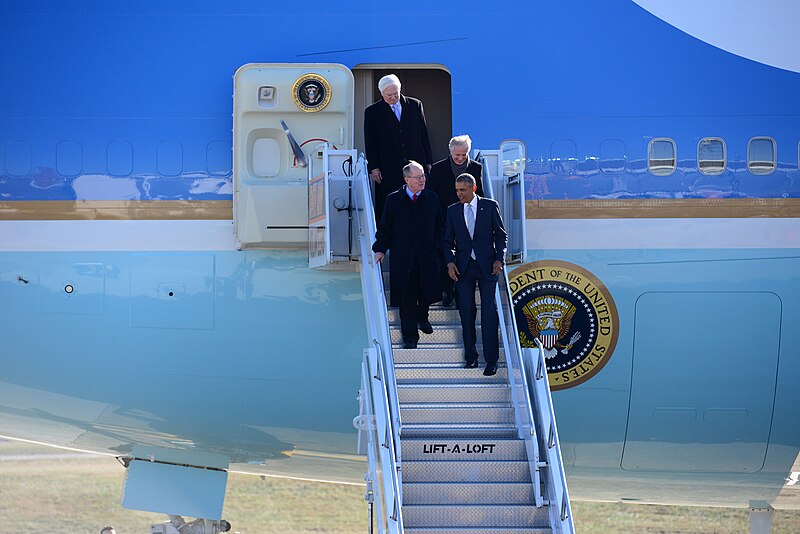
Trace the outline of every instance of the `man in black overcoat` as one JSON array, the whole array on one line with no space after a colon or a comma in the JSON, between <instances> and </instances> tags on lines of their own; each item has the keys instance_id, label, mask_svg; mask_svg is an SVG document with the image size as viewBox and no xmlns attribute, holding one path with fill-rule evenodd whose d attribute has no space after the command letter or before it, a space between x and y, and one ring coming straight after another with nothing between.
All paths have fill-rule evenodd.
<instances>
[{"instance_id":1,"label":"man in black overcoat","mask_svg":"<svg viewBox=\"0 0 800 534\"><path fill-rule=\"evenodd\" d=\"M376 262L381 262L388 251L390 251L390 305L399 309L404 348L416 348L419 338L419 330L427 334L433 334L433 329L428 318L429 305L441 299L439 253L443 232L443 216L439 199L435 193L425 190L425 176L423 168L419 163L412 161L401 170L406 185L388 195L372 248L375 253Z\"/></svg>"},{"instance_id":2,"label":"man in black overcoat","mask_svg":"<svg viewBox=\"0 0 800 534\"><path fill-rule=\"evenodd\" d=\"M426 188L436 192L440 199L444 213L450 205L459 202L456 192L456 177L464 173L472 175L476 181L476 194L480 197L484 196L482 184L482 167L480 163L470 159L469 154L471 147L471 138L467 135L460 135L452 138L449 143L449 150L450 156L434 164L428 176ZM454 296L454 284L447 272L446 263L442 256L442 269L441 274L443 290L443 306L448 307L453 304Z\"/></svg>"},{"instance_id":3,"label":"man in black overcoat","mask_svg":"<svg viewBox=\"0 0 800 534\"><path fill-rule=\"evenodd\" d=\"M400 94L401 84L397 75L391 74L381 78L378 84L382 99L365 108L364 121L365 149L371 179L376 183L375 207L377 220L379 220L387 195L403 186L402 168L411 160L421 163L426 171L431 170L432 156L423 106L420 100Z\"/></svg>"},{"instance_id":4,"label":"man in black overcoat","mask_svg":"<svg viewBox=\"0 0 800 534\"><path fill-rule=\"evenodd\" d=\"M476 314L475 289L477 284L481 299L481 324L484 359L486 363L484 375L490 376L496 374L499 355L498 320L495 299L498 276L503 267L507 244L507 234L504 228L497 202L491 199L481 198L475 195L476 187L474 177L465 173L456 178L456 192L460 202L449 206L446 217L443 247L449 274L454 281L458 299L458 308L462 326L466 364L467 368L477 367L478 354L476 350Z\"/></svg>"}]
</instances>

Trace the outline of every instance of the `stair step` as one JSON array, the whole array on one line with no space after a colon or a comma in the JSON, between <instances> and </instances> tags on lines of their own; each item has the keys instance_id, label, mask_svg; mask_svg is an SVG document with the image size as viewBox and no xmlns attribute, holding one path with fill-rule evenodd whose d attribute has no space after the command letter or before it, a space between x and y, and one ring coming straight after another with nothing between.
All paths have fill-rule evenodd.
<instances>
[{"instance_id":1,"label":"stair step","mask_svg":"<svg viewBox=\"0 0 800 534\"><path fill-rule=\"evenodd\" d=\"M387 277L384 282L384 293L387 304L391 302L391 298L389 289L390 285ZM476 288L475 301L477 307L480 307L481 300L479 291ZM431 308L436 307L444 308L440 300L438 302L432 305Z\"/></svg>"},{"instance_id":2,"label":"stair step","mask_svg":"<svg viewBox=\"0 0 800 534\"><path fill-rule=\"evenodd\" d=\"M457 363L463 365L465 362L465 356L463 347L451 348L429 348L426 344L421 348L413 349L393 348L392 352L395 364L412 363ZM499 362L505 362L505 353L503 348L499 348ZM479 352L482 353L482 347L479 347Z\"/></svg>"},{"instance_id":3,"label":"stair step","mask_svg":"<svg viewBox=\"0 0 800 534\"><path fill-rule=\"evenodd\" d=\"M463 505L479 503L494 503L535 505L532 485L528 483L474 483L470 484L458 483L410 483L404 482L402 489L404 506L418 504L438 504Z\"/></svg>"},{"instance_id":4,"label":"stair step","mask_svg":"<svg viewBox=\"0 0 800 534\"><path fill-rule=\"evenodd\" d=\"M490 505L471 505L403 505L403 517L404 527L446 527L450 528L477 527L490 527L495 529L505 527L547 527L549 522L549 513L547 507L539 508L528 505L497 504Z\"/></svg>"},{"instance_id":5,"label":"stair step","mask_svg":"<svg viewBox=\"0 0 800 534\"><path fill-rule=\"evenodd\" d=\"M437 527L430 527L412 528L404 527L404 532L408 534L552 534L552 529L548 527L535 528L505 528L463 527L459 528Z\"/></svg>"},{"instance_id":6,"label":"stair step","mask_svg":"<svg viewBox=\"0 0 800 534\"><path fill-rule=\"evenodd\" d=\"M460 317L457 309L453 307L448 308L440 307L431 307L429 313L429 320L432 325L445 325L453 327L460 327ZM399 308L388 308L388 319L390 325L400 327ZM478 314L477 322L480 320L480 314Z\"/></svg>"},{"instance_id":7,"label":"stair step","mask_svg":"<svg viewBox=\"0 0 800 534\"><path fill-rule=\"evenodd\" d=\"M443 424L466 423L515 423L515 416L513 407L508 403L401 403L400 408L401 417L404 424L411 423L438 423Z\"/></svg>"},{"instance_id":8,"label":"stair step","mask_svg":"<svg viewBox=\"0 0 800 534\"><path fill-rule=\"evenodd\" d=\"M433 423L404 423L402 429L402 438L467 438L481 439L494 438L515 438L519 436L514 424L492 423L455 423L451 424Z\"/></svg>"},{"instance_id":9,"label":"stair step","mask_svg":"<svg viewBox=\"0 0 800 534\"><path fill-rule=\"evenodd\" d=\"M425 460L480 460L527 461L527 456L524 439L452 439L414 438L402 438L401 443L402 461Z\"/></svg>"},{"instance_id":10,"label":"stair step","mask_svg":"<svg viewBox=\"0 0 800 534\"><path fill-rule=\"evenodd\" d=\"M427 334L420 332L419 344L425 345L430 344L459 344L463 346L462 330L460 325L438 325L433 327L433 334ZM394 327L390 329L392 343L401 343L403 340L402 334L399 327ZM481 339L481 333L479 325L476 329L477 339Z\"/></svg>"},{"instance_id":11,"label":"stair step","mask_svg":"<svg viewBox=\"0 0 800 534\"><path fill-rule=\"evenodd\" d=\"M449 460L413 461L402 462L403 482L531 482L529 466L527 461L491 461Z\"/></svg>"},{"instance_id":12,"label":"stair step","mask_svg":"<svg viewBox=\"0 0 800 534\"><path fill-rule=\"evenodd\" d=\"M400 403L415 402L511 402L511 391L509 385L502 383L494 383L482 380L475 383L447 384L412 384L398 384L398 398ZM480 378L488 378L481 375Z\"/></svg>"},{"instance_id":13,"label":"stair step","mask_svg":"<svg viewBox=\"0 0 800 534\"><path fill-rule=\"evenodd\" d=\"M508 383L507 369L504 364L499 365L496 374L492 376L484 376L482 367L468 369L460 364L395 364L395 374L398 384L405 383L436 383L445 382L468 383L476 381L490 383Z\"/></svg>"},{"instance_id":14,"label":"stair step","mask_svg":"<svg viewBox=\"0 0 800 534\"><path fill-rule=\"evenodd\" d=\"M404 349L407 350L461 350L463 353L463 342L460 338L458 342L448 343L434 342L429 335L421 334L418 343L418 349ZM403 343L401 340L396 342L392 342L393 351L403 348ZM483 354L482 345L476 345L476 349L481 355Z\"/></svg>"}]
</instances>

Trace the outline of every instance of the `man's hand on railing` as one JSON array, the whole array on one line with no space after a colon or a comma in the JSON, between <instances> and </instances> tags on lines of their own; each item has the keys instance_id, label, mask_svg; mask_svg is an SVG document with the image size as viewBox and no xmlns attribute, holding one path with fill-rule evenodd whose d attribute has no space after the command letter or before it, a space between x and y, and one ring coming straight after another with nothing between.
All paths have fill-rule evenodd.
<instances>
[{"instance_id":1,"label":"man's hand on railing","mask_svg":"<svg viewBox=\"0 0 800 534\"><path fill-rule=\"evenodd\" d=\"M380 252L375 252L374 257L375 255L375 263L380 263L385 256L384 253Z\"/></svg>"}]
</instances>

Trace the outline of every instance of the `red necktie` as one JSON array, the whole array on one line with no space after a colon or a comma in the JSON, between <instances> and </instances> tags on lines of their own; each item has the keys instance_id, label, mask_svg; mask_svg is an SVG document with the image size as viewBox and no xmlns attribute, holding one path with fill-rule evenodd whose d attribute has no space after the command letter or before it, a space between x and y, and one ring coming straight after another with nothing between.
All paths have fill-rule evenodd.
<instances>
[{"instance_id":1,"label":"red necktie","mask_svg":"<svg viewBox=\"0 0 800 534\"><path fill-rule=\"evenodd\" d=\"M416 203L417 199L417 193L414 193L412 197L412 202L415 203Z\"/></svg>"}]
</instances>

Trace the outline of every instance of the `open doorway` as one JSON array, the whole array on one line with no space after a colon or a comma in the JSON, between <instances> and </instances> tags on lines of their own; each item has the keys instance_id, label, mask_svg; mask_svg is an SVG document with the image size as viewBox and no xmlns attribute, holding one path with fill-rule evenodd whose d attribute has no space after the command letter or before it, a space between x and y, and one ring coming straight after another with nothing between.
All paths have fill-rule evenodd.
<instances>
[{"instance_id":1,"label":"open doorway","mask_svg":"<svg viewBox=\"0 0 800 534\"><path fill-rule=\"evenodd\" d=\"M423 103L431 146L433 161L438 161L448 156L448 143L452 135L452 98L450 73L441 65L408 65L365 64L355 66L352 70L355 80L354 141L356 150L364 152L364 109L381 98L377 85L378 79L387 74L394 73L400 78L402 86L401 93L419 99Z\"/></svg>"}]
</instances>

